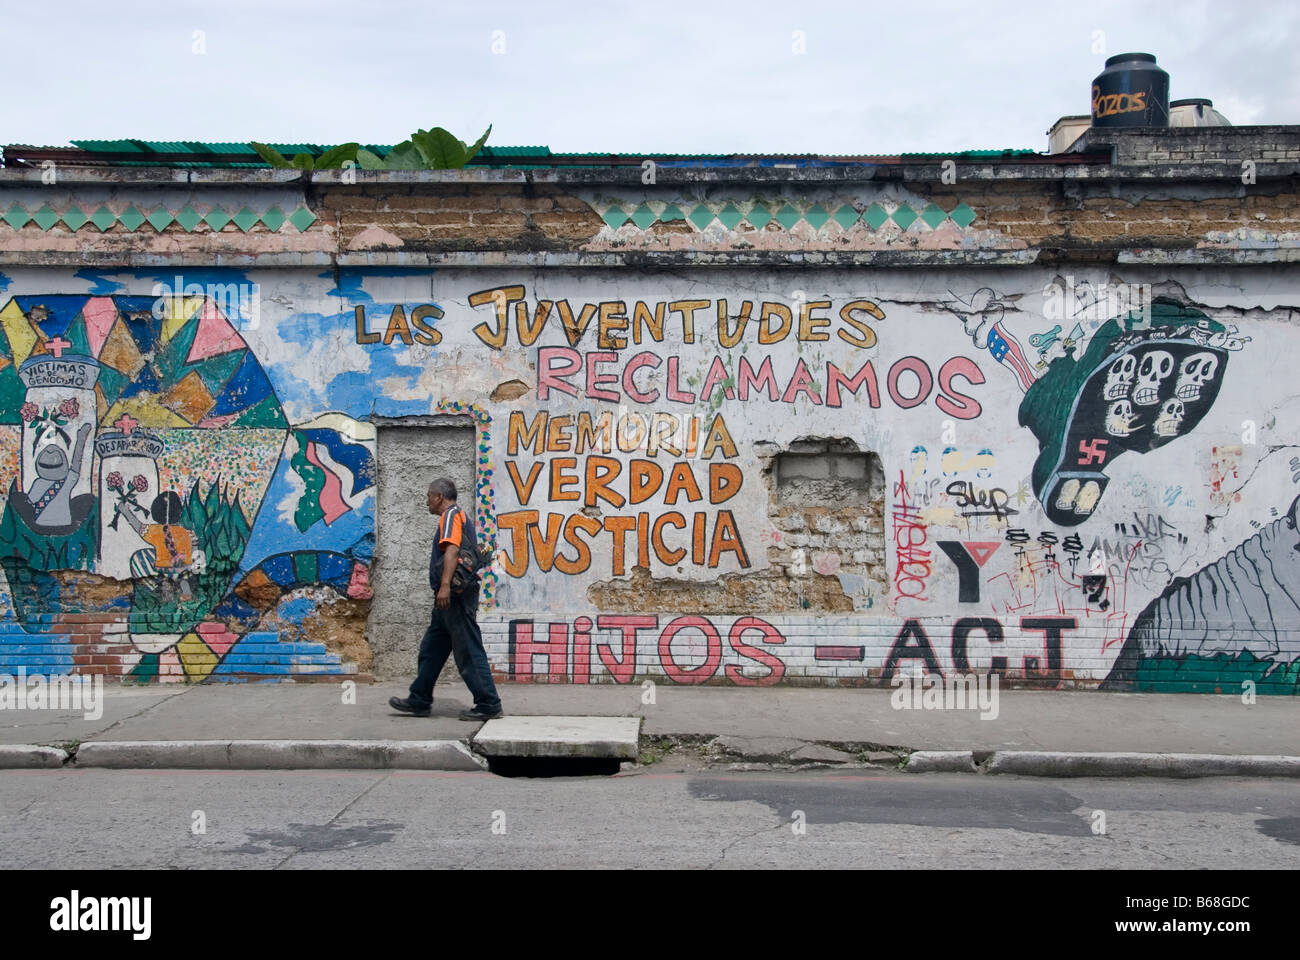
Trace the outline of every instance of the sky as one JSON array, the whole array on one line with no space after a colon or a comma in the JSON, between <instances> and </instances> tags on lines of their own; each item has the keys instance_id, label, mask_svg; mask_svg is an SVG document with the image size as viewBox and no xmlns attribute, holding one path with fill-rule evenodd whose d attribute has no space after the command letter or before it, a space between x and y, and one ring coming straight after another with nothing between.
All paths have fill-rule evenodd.
<instances>
[{"instance_id":1,"label":"sky","mask_svg":"<svg viewBox=\"0 0 1300 960\"><path fill-rule=\"evenodd\" d=\"M1300 5L1291 0L1187 2L889 2L610 0L451 3L402 0L196 0L28 3L0 0L0 38L6 51L6 93L0 97L0 143L63 145L82 139L397 143L416 129L443 126L470 143L490 124L492 146L545 145L558 152L881 154L1003 148L1047 149L1046 131L1061 115L1088 114L1090 84L1110 54L1152 52L1171 77L1170 98L1207 97L1235 124L1300 124Z\"/></svg>"}]
</instances>

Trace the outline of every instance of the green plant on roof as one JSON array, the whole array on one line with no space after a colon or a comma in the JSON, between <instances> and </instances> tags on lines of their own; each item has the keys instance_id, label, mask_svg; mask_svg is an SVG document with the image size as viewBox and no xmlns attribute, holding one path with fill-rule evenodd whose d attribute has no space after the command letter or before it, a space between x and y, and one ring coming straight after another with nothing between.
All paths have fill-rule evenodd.
<instances>
[{"instance_id":1,"label":"green plant on roof","mask_svg":"<svg viewBox=\"0 0 1300 960\"><path fill-rule=\"evenodd\" d=\"M462 169L483 147L492 129L490 124L481 137L473 145L468 145L443 128L437 127L430 130L419 130L411 135L409 139L395 146L383 158L363 148L357 150L357 163L364 170L379 170Z\"/></svg>"},{"instance_id":2,"label":"green plant on roof","mask_svg":"<svg viewBox=\"0 0 1300 960\"><path fill-rule=\"evenodd\" d=\"M288 159L267 144L256 142L250 142L250 146L274 169L297 169L309 172L314 170L333 169L340 169L348 162L356 163L359 144L355 142L347 143L334 147L317 157L307 152L301 152Z\"/></svg>"},{"instance_id":3,"label":"green plant on roof","mask_svg":"<svg viewBox=\"0 0 1300 960\"><path fill-rule=\"evenodd\" d=\"M309 173L314 170L339 169L350 162L366 170L462 169L483 147L492 129L490 124L481 137L471 145L460 140L444 128L420 129L403 142L393 147L383 157L352 142L334 147L317 157L305 152L299 153L289 160L268 144L250 141L250 146L274 169L298 169Z\"/></svg>"}]
</instances>

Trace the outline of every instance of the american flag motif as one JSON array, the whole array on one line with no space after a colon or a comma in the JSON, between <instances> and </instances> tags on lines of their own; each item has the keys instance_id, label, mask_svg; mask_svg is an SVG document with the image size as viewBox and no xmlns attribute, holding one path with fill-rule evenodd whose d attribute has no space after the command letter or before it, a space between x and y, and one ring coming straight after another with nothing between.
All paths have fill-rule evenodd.
<instances>
[{"instance_id":1,"label":"american flag motif","mask_svg":"<svg viewBox=\"0 0 1300 960\"><path fill-rule=\"evenodd\" d=\"M1036 379L1020 345L1013 335L999 322L994 324L988 339L988 349L995 359L1011 368L1026 391L1035 383Z\"/></svg>"}]
</instances>

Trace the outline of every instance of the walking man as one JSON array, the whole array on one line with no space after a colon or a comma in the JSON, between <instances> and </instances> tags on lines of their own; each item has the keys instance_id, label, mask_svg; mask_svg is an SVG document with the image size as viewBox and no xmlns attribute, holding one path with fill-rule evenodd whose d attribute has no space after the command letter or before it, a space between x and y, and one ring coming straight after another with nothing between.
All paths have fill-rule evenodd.
<instances>
[{"instance_id":1,"label":"walking man","mask_svg":"<svg viewBox=\"0 0 1300 960\"><path fill-rule=\"evenodd\" d=\"M478 551L476 532L467 514L456 504L457 490L450 479L438 479L429 484L427 503L430 513L440 517L430 559L430 586L436 593L435 605L419 650L417 676L410 687L408 699L390 698L389 704L394 710L416 716L430 716L434 685L450 653L474 700L474 707L459 714L461 721L485 721L503 716L501 702L494 684L476 617L479 597L479 583L477 578L457 596L452 595L451 582L461 550Z\"/></svg>"}]
</instances>

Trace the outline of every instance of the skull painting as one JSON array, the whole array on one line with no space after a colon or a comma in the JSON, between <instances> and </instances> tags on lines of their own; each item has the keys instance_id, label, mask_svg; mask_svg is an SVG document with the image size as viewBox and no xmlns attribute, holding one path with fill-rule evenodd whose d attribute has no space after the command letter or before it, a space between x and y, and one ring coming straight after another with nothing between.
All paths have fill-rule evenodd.
<instances>
[{"instance_id":1,"label":"skull painting","mask_svg":"<svg viewBox=\"0 0 1300 960\"><path fill-rule=\"evenodd\" d=\"M1139 405L1148 406L1158 402L1161 383L1173 372L1174 358L1169 352L1162 350L1152 350L1145 353L1138 368L1133 397L1134 402Z\"/></svg>"},{"instance_id":2,"label":"skull painting","mask_svg":"<svg viewBox=\"0 0 1300 960\"><path fill-rule=\"evenodd\" d=\"M1112 404L1108 410L1105 425L1106 432L1112 436L1119 437L1126 437L1130 435L1137 429L1136 420L1132 405L1128 399L1120 399Z\"/></svg>"},{"instance_id":3,"label":"skull painting","mask_svg":"<svg viewBox=\"0 0 1300 960\"><path fill-rule=\"evenodd\" d=\"M1187 357L1181 364L1175 390L1175 396L1184 401L1199 400L1203 386L1213 378L1218 366L1218 358L1211 352L1198 352Z\"/></svg>"},{"instance_id":4,"label":"skull painting","mask_svg":"<svg viewBox=\"0 0 1300 960\"><path fill-rule=\"evenodd\" d=\"M1127 397L1131 385L1134 379L1136 366L1136 358L1131 354L1126 354L1116 359L1111 365L1108 371L1104 392L1104 400L1116 400Z\"/></svg>"},{"instance_id":5,"label":"skull painting","mask_svg":"<svg viewBox=\"0 0 1300 960\"><path fill-rule=\"evenodd\" d=\"M1185 409L1183 401L1176 398L1171 398L1162 405L1152 428L1155 435L1162 437L1172 437L1177 435L1184 419Z\"/></svg>"}]
</instances>

